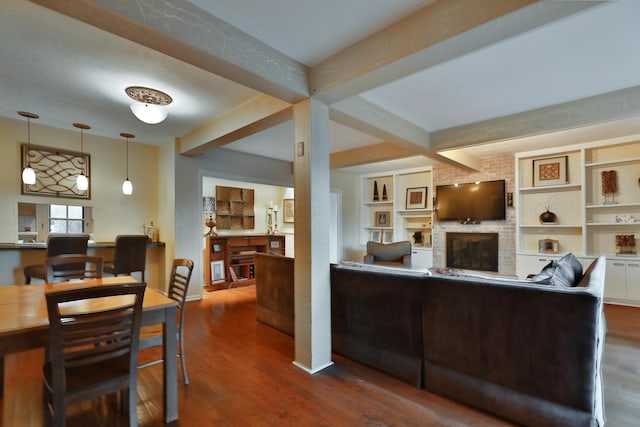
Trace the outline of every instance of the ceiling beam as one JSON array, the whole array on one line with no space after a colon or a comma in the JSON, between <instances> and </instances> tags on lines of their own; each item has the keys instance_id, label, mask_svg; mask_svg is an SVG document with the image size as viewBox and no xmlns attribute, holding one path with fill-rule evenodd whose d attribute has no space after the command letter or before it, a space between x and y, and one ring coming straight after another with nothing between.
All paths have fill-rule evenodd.
<instances>
[{"instance_id":1,"label":"ceiling beam","mask_svg":"<svg viewBox=\"0 0 640 427\"><path fill-rule=\"evenodd\" d=\"M292 111L291 104L279 100L264 94L260 94L217 118L209 124L193 131L182 137L178 138L178 145L180 154L195 156L209 150L215 149L268 128L292 119Z\"/></svg>"},{"instance_id":2,"label":"ceiling beam","mask_svg":"<svg viewBox=\"0 0 640 427\"><path fill-rule=\"evenodd\" d=\"M412 155L421 155L437 161L469 169L474 169L478 162L461 163L455 160L441 155L431 148L429 132L418 126L396 115L361 97L355 97L333 104L330 108L330 118L335 121L388 142L406 150ZM471 156L465 160L471 160Z\"/></svg>"},{"instance_id":3,"label":"ceiling beam","mask_svg":"<svg viewBox=\"0 0 640 427\"><path fill-rule=\"evenodd\" d=\"M137 43L266 94L291 103L297 102L309 96L307 76L309 68L304 65L214 16L200 9L186 0L158 1L69 0L32 0L33 2Z\"/></svg>"},{"instance_id":4,"label":"ceiling beam","mask_svg":"<svg viewBox=\"0 0 640 427\"><path fill-rule=\"evenodd\" d=\"M415 155L411 151L387 142L383 142L363 147L355 148L332 153L330 156L330 168L335 169L361 165L366 164L411 157Z\"/></svg>"},{"instance_id":5,"label":"ceiling beam","mask_svg":"<svg viewBox=\"0 0 640 427\"><path fill-rule=\"evenodd\" d=\"M407 17L348 47L316 65L310 71L310 83L311 95L329 105L464 55L593 7L600 5L603 1L582 1L562 2L526 0L497 1L493 0L441 0L433 3Z\"/></svg>"},{"instance_id":6,"label":"ceiling beam","mask_svg":"<svg viewBox=\"0 0 640 427\"><path fill-rule=\"evenodd\" d=\"M640 116L640 85L630 88L520 113L438 131L431 133L431 145L434 150L445 150L539 135L597 124L605 123L636 116Z\"/></svg>"}]
</instances>

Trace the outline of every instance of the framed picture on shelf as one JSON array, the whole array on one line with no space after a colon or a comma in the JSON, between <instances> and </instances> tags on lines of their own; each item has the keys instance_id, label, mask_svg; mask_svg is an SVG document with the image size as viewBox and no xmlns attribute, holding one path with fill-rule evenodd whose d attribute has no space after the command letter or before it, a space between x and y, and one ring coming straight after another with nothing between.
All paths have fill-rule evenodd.
<instances>
[{"instance_id":1,"label":"framed picture on shelf","mask_svg":"<svg viewBox=\"0 0 640 427\"><path fill-rule=\"evenodd\" d=\"M369 240L373 242L380 243L381 241L381 234L382 236L381 230L371 230L370 236Z\"/></svg>"},{"instance_id":2,"label":"framed picture on shelf","mask_svg":"<svg viewBox=\"0 0 640 427\"><path fill-rule=\"evenodd\" d=\"M294 223L294 199L283 199L283 222L286 223Z\"/></svg>"},{"instance_id":3,"label":"framed picture on shelf","mask_svg":"<svg viewBox=\"0 0 640 427\"><path fill-rule=\"evenodd\" d=\"M375 226L378 227L390 227L391 225L390 215L390 211L379 211L375 212Z\"/></svg>"},{"instance_id":4,"label":"framed picture on shelf","mask_svg":"<svg viewBox=\"0 0 640 427\"><path fill-rule=\"evenodd\" d=\"M393 241L393 231L391 230L384 230L382 236L382 243L392 243Z\"/></svg>"},{"instance_id":5,"label":"framed picture on shelf","mask_svg":"<svg viewBox=\"0 0 640 427\"><path fill-rule=\"evenodd\" d=\"M560 156L556 157L533 159L533 187L556 185L559 185L568 183L567 169L568 165L568 156Z\"/></svg>"},{"instance_id":6,"label":"framed picture on shelf","mask_svg":"<svg viewBox=\"0 0 640 427\"><path fill-rule=\"evenodd\" d=\"M211 264L211 279L213 283L216 283L225 281L224 262L224 261L219 260L221 261L212 261Z\"/></svg>"},{"instance_id":7,"label":"framed picture on shelf","mask_svg":"<svg viewBox=\"0 0 640 427\"><path fill-rule=\"evenodd\" d=\"M416 188L407 188L406 197L406 209L426 209L427 203L427 194L428 190L427 187L418 187Z\"/></svg>"}]
</instances>

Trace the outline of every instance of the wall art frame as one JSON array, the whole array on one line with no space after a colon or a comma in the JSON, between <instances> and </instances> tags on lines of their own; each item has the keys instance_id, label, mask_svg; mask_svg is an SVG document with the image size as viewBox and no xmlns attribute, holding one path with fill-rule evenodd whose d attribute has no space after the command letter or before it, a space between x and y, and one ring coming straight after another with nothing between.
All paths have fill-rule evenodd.
<instances>
[{"instance_id":1,"label":"wall art frame","mask_svg":"<svg viewBox=\"0 0 640 427\"><path fill-rule=\"evenodd\" d=\"M286 223L294 223L295 219L295 204L294 199L283 199L283 222Z\"/></svg>"},{"instance_id":2,"label":"wall art frame","mask_svg":"<svg viewBox=\"0 0 640 427\"><path fill-rule=\"evenodd\" d=\"M376 211L375 214L375 227L391 227L391 212L389 211Z\"/></svg>"},{"instance_id":3,"label":"wall art frame","mask_svg":"<svg viewBox=\"0 0 640 427\"><path fill-rule=\"evenodd\" d=\"M568 184L568 156L558 156L556 157L552 157L533 159L533 187L559 185Z\"/></svg>"},{"instance_id":4,"label":"wall art frame","mask_svg":"<svg viewBox=\"0 0 640 427\"><path fill-rule=\"evenodd\" d=\"M405 209L409 210L414 209L426 209L427 204L428 188L426 187L416 187L414 188L407 188L406 193L406 200Z\"/></svg>"},{"instance_id":5,"label":"wall art frame","mask_svg":"<svg viewBox=\"0 0 640 427\"><path fill-rule=\"evenodd\" d=\"M33 195L63 198L84 199L91 199L91 159L90 154L44 146L21 143L21 158L22 170L30 164L36 173L36 183L31 185L21 183L21 193L25 195ZM87 190L79 191L76 184L77 176L83 172L89 179L89 185Z\"/></svg>"},{"instance_id":6,"label":"wall art frame","mask_svg":"<svg viewBox=\"0 0 640 427\"><path fill-rule=\"evenodd\" d=\"M382 230L376 229L372 230L371 231L369 240L373 242L380 243L382 239Z\"/></svg>"}]
</instances>

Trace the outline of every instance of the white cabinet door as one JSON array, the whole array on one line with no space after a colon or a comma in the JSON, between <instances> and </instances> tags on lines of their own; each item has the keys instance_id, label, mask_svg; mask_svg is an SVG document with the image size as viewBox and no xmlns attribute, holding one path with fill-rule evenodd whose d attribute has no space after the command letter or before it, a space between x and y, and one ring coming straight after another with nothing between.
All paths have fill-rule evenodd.
<instances>
[{"instance_id":1,"label":"white cabinet door","mask_svg":"<svg viewBox=\"0 0 640 427\"><path fill-rule=\"evenodd\" d=\"M627 262L626 265L626 275L625 273L627 298L636 302L640 302L640 262L634 261L636 262ZM605 286L605 290L608 284L608 282Z\"/></svg>"},{"instance_id":2,"label":"white cabinet door","mask_svg":"<svg viewBox=\"0 0 640 427\"><path fill-rule=\"evenodd\" d=\"M424 248L420 248L412 247L412 268L431 268L433 263L432 258L432 249Z\"/></svg>"},{"instance_id":3,"label":"white cabinet door","mask_svg":"<svg viewBox=\"0 0 640 427\"><path fill-rule=\"evenodd\" d=\"M544 254L538 255L516 255L516 274L521 279L525 279L530 274L538 274L551 261L559 259L559 255L555 257Z\"/></svg>"},{"instance_id":4,"label":"white cabinet door","mask_svg":"<svg viewBox=\"0 0 640 427\"><path fill-rule=\"evenodd\" d=\"M606 264L605 285L604 294L606 298L621 299L627 299L626 274L626 266L624 262L617 260L607 260Z\"/></svg>"}]
</instances>

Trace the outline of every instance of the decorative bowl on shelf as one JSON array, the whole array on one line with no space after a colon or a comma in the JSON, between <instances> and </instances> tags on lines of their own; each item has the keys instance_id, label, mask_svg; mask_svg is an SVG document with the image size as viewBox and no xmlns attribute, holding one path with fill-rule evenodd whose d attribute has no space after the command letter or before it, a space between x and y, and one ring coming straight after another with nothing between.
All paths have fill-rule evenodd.
<instances>
[{"instance_id":1,"label":"decorative bowl on shelf","mask_svg":"<svg viewBox=\"0 0 640 427\"><path fill-rule=\"evenodd\" d=\"M545 225L552 224L556 224L557 222L557 215L547 209L546 211L542 213L539 217L540 223Z\"/></svg>"}]
</instances>

